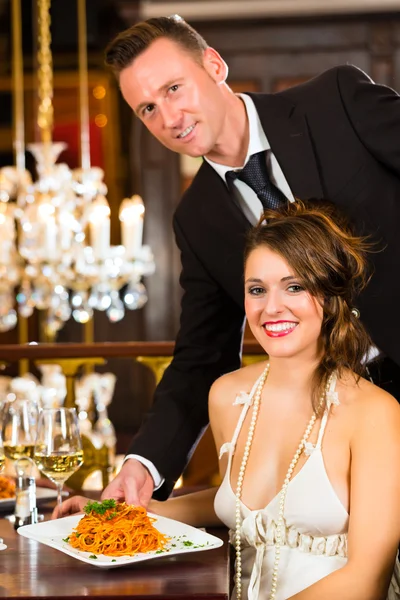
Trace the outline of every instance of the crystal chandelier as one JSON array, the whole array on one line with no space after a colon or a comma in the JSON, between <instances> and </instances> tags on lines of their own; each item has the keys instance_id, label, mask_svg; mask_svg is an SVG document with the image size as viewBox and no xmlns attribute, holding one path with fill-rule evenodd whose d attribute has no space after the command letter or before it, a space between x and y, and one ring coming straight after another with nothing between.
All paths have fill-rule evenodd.
<instances>
[{"instance_id":1,"label":"crystal chandelier","mask_svg":"<svg viewBox=\"0 0 400 600\"><path fill-rule=\"evenodd\" d=\"M52 141L53 115L53 81L50 28L50 0L38 0L39 47L38 54L38 89L39 103L37 124L42 141L27 146L35 159L38 178L33 183L24 163L22 55L17 19L20 25L19 0L13 0L13 51L16 166L0 168L0 331L10 330L17 324L17 313L26 319L36 309L45 311L44 327L48 337L54 338L57 332L71 316L80 323L87 323L93 316L93 310L105 311L111 321L116 322L124 317L125 309L139 309L147 302L147 294L141 278L153 274L155 267L151 248L142 244L144 206L140 197L136 195L121 202L120 215L122 245L110 246L110 208L106 197L107 189L103 180L104 174L101 168L91 166L90 157L86 39L86 15L85 0L78 0L81 149L81 168L72 170L65 163L56 163L66 144ZM122 301L120 295L122 288L124 292Z\"/></svg>"}]
</instances>

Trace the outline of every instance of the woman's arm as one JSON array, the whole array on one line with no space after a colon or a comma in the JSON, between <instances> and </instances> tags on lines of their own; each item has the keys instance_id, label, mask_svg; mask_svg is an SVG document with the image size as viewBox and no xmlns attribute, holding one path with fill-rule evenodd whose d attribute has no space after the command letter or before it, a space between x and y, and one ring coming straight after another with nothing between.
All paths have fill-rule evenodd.
<instances>
[{"instance_id":1,"label":"woman's arm","mask_svg":"<svg viewBox=\"0 0 400 600\"><path fill-rule=\"evenodd\" d=\"M396 400L380 390L359 400L360 406L359 416L351 442L351 509L348 538L348 562L346 566L319 581L303 591L293 596L289 600L363 600L385 600L392 572L400 536L400 470L399 466L400 446L400 408Z\"/></svg>"}]
</instances>

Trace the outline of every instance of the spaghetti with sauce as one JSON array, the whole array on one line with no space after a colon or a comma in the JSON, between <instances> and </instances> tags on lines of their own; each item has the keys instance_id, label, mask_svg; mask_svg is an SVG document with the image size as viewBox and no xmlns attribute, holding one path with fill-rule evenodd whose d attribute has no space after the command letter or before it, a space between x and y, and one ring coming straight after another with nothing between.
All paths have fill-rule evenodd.
<instances>
[{"instance_id":1,"label":"spaghetti with sauce","mask_svg":"<svg viewBox=\"0 0 400 600\"><path fill-rule=\"evenodd\" d=\"M84 507L85 515L79 522L77 526L70 535L68 539L69 544L79 550L109 556L129 556L139 553L143 553L151 551L163 550L170 539L155 528L152 523L157 519L149 517L145 509L141 507L119 503L112 499L101 502L90 502Z\"/></svg>"},{"instance_id":2,"label":"spaghetti with sauce","mask_svg":"<svg viewBox=\"0 0 400 600\"><path fill-rule=\"evenodd\" d=\"M13 498L15 497L15 481L8 477L4 476L0 476L0 499L4 499Z\"/></svg>"}]
</instances>

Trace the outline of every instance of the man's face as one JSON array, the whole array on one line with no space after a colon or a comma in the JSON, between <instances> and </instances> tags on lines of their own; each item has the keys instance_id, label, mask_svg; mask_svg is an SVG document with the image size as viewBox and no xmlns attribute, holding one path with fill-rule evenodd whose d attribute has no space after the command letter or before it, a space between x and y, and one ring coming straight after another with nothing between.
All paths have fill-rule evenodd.
<instances>
[{"instance_id":1,"label":"man's face","mask_svg":"<svg viewBox=\"0 0 400 600\"><path fill-rule=\"evenodd\" d=\"M176 43L166 38L160 38L154 42L129 66L120 73L120 86L123 97L152 134L165 146L173 151L195 157L207 155L217 143L222 131L226 109L223 87L226 75L226 65L216 51L211 48L206 49L203 56L203 65L199 64L191 54Z\"/></svg>"}]
</instances>

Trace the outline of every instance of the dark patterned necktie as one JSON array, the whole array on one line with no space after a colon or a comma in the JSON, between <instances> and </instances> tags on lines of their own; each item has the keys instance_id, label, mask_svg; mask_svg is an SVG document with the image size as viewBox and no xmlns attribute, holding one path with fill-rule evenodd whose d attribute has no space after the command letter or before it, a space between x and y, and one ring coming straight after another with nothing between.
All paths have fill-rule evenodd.
<instances>
[{"instance_id":1,"label":"dark patterned necktie","mask_svg":"<svg viewBox=\"0 0 400 600\"><path fill-rule=\"evenodd\" d=\"M241 171L228 171L226 174L226 180L231 190L234 179L240 179L250 187L257 195L265 209L270 209L277 210L285 203L287 203L287 199L284 195L270 180L266 165L265 151L251 155L249 160Z\"/></svg>"}]
</instances>

